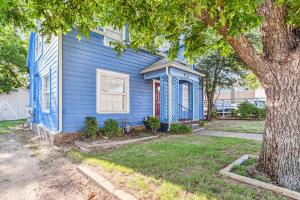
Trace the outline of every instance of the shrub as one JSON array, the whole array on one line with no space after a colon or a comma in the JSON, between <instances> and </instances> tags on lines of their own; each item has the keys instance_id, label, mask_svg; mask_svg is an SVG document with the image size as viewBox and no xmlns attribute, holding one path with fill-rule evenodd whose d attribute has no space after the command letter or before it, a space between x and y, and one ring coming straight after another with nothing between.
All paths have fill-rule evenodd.
<instances>
[{"instance_id":1,"label":"shrub","mask_svg":"<svg viewBox=\"0 0 300 200\"><path fill-rule=\"evenodd\" d=\"M258 118L264 119L266 116L266 109L264 108L257 108L257 114Z\"/></svg>"},{"instance_id":2,"label":"shrub","mask_svg":"<svg viewBox=\"0 0 300 200\"><path fill-rule=\"evenodd\" d=\"M218 112L215 108L212 112L212 117L217 118L218 118L220 114Z\"/></svg>"},{"instance_id":3,"label":"shrub","mask_svg":"<svg viewBox=\"0 0 300 200\"><path fill-rule=\"evenodd\" d=\"M104 127L102 129L104 135L108 137L113 137L122 136L123 133L121 128L119 126L119 122L115 120L111 119L106 119L104 123Z\"/></svg>"},{"instance_id":4,"label":"shrub","mask_svg":"<svg viewBox=\"0 0 300 200\"><path fill-rule=\"evenodd\" d=\"M153 116L152 116L148 118L148 122L150 127L152 131L152 132L156 132L160 127L160 120L157 118Z\"/></svg>"},{"instance_id":5,"label":"shrub","mask_svg":"<svg viewBox=\"0 0 300 200\"><path fill-rule=\"evenodd\" d=\"M257 107L249 102L247 101L242 102L239 106L239 111L240 115L242 118L246 118L254 116L257 116Z\"/></svg>"},{"instance_id":6,"label":"shrub","mask_svg":"<svg viewBox=\"0 0 300 200\"><path fill-rule=\"evenodd\" d=\"M170 128L170 133L173 134L190 134L192 133L192 129L184 124L172 124Z\"/></svg>"},{"instance_id":7,"label":"shrub","mask_svg":"<svg viewBox=\"0 0 300 200\"><path fill-rule=\"evenodd\" d=\"M232 109L230 113L231 117L237 117L239 113L239 110L237 109L233 109L233 111Z\"/></svg>"},{"instance_id":8,"label":"shrub","mask_svg":"<svg viewBox=\"0 0 300 200\"><path fill-rule=\"evenodd\" d=\"M200 120L199 122L199 126L202 128L205 126L206 122L204 120Z\"/></svg>"},{"instance_id":9,"label":"shrub","mask_svg":"<svg viewBox=\"0 0 300 200\"><path fill-rule=\"evenodd\" d=\"M85 126L83 132L83 134L87 137L89 137L95 139L99 130L98 123L97 119L94 117L86 117L85 120Z\"/></svg>"}]
</instances>

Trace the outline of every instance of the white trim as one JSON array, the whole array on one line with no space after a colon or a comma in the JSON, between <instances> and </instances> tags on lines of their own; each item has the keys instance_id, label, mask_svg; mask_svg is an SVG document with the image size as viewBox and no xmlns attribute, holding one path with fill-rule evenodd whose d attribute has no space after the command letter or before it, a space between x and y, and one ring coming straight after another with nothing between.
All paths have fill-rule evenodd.
<instances>
[{"instance_id":1,"label":"white trim","mask_svg":"<svg viewBox=\"0 0 300 200\"><path fill-rule=\"evenodd\" d=\"M42 86L41 91L42 95L41 96L42 112L45 113L50 113L51 99L51 82L50 69L48 69L41 72ZM44 78L45 80L45 76L48 76L49 91L49 98L48 96L49 104L49 108L47 109L45 108L45 104L44 100L45 101L44 97L45 91L44 92L45 83Z\"/></svg>"},{"instance_id":2,"label":"white trim","mask_svg":"<svg viewBox=\"0 0 300 200\"><path fill-rule=\"evenodd\" d=\"M58 81L58 97L59 111L58 115L59 121L59 132L63 131L62 130L63 123L62 120L63 120L62 115L62 85L63 87L62 78L63 74L62 69L62 35L61 33L58 37L58 76L59 74Z\"/></svg>"},{"instance_id":3,"label":"white trim","mask_svg":"<svg viewBox=\"0 0 300 200\"><path fill-rule=\"evenodd\" d=\"M183 64L176 61L171 62L167 59L166 58L162 58L162 59L158 61L147 67L140 72L142 74L149 72L155 71L161 69L163 69L169 67L173 67L190 73L195 74L199 76L205 76L205 75L194 70L186 66L188 65L184 64Z\"/></svg>"},{"instance_id":4,"label":"white trim","mask_svg":"<svg viewBox=\"0 0 300 200\"><path fill-rule=\"evenodd\" d=\"M129 74L122 73L106 70L102 70L104 69L97 68L96 73L96 112L99 114L121 114L130 113L130 78ZM127 100L127 107L126 111L112 111L106 112L100 111L100 103L99 98L100 100L100 93L97 91L99 91L101 87L101 83L100 78L97 77L104 74L109 75L109 76L113 76L119 78L121 77L126 79L125 84Z\"/></svg>"},{"instance_id":5,"label":"white trim","mask_svg":"<svg viewBox=\"0 0 300 200\"><path fill-rule=\"evenodd\" d=\"M152 88L153 90L153 116L155 116L155 83L160 83L160 80L157 80L153 79L153 84L152 82L153 86Z\"/></svg>"}]
</instances>

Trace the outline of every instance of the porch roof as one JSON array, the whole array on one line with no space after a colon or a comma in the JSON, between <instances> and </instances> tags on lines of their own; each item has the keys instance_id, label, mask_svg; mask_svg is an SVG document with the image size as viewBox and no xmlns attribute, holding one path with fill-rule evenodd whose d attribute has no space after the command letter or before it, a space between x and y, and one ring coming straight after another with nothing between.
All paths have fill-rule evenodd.
<instances>
[{"instance_id":1,"label":"porch roof","mask_svg":"<svg viewBox=\"0 0 300 200\"><path fill-rule=\"evenodd\" d=\"M150 72L152 72L158 70L163 69L167 67L172 67L191 73L200 76L205 76L205 75L194 70L190 68L185 64L181 63L177 61L170 62L167 58L162 58L164 59L161 59L149 66L142 70L140 73L144 74Z\"/></svg>"}]
</instances>

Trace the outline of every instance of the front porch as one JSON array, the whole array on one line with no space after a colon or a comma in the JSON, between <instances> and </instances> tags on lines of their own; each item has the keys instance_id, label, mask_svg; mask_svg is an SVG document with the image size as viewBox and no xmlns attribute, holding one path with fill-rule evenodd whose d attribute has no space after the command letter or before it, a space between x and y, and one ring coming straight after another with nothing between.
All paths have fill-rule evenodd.
<instances>
[{"instance_id":1,"label":"front porch","mask_svg":"<svg viewBox=\"0 0 300 200\"><path fill-rule=\"evenodd\" d=\"M194 70L190 67L182 63L178 62L170 62L166 59L162 59L141 71L144 76L144 80L153 80L153 98L154 103L153 107L154 111L153 115L159 117L161 122L165 125L168 129L172 123L177 123L181 121L194 120L199 120L203 118L203 105L202 82L202 74Z\"/></svg>"}]
</instances>

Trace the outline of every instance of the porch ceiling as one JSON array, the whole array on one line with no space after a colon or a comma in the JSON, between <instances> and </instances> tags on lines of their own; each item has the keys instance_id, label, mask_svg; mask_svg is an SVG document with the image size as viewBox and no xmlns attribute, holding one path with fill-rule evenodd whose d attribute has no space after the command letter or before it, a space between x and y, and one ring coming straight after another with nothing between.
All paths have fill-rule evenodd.
<instances>
[{"instance_id":1,"label":"porch ceiling","mask_svg":"<svg viewBox=\"0 0 300 200\"><path fill-rule=\"evenodd\" d=\"M162 58L164 59L159 60L151 65L142 70L140 73L144 74L147 73L152 72L163 69L167 67L173 67L190 73L195 74L199 76L204 76L204 74L198 72L190 68L186 65L176 61L171 62L166 58Z\"/></svg>"}]
</instances>

